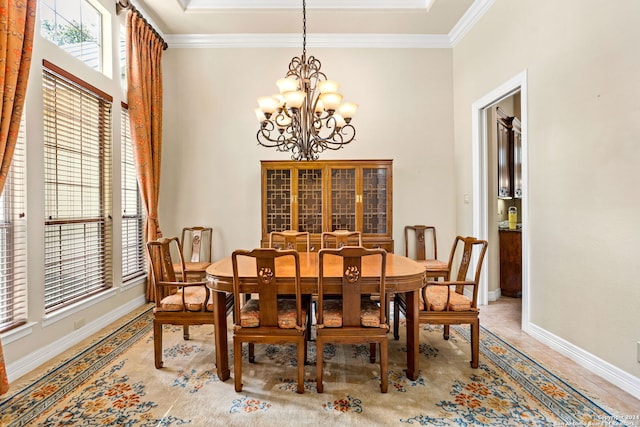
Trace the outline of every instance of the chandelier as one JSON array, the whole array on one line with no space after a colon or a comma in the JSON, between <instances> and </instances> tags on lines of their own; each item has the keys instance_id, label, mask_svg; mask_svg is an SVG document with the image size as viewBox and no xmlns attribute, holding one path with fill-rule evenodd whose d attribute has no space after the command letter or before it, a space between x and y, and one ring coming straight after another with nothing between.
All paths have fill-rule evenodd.
<instances>
[{"instance_id":1,"label":"chandelier","mask_svg":"<svg viewBox=\"0 0 640 427\"><path fill-rule=\"evenodd\" d=\"M337 150L354 140L355 129L350 123L357 109L357 104L342 101L342 96L338 91L338 83L328 79L321 70L321 62L313 56L306 57L306 0L303 0L303 49L301 57L294 57L289 64L289 69L285 77L275 82L280 92L274 95L258 98L259 107L255 110L260 126L257 136L258 144L275 149L284 152L292 151L291 160L306 161L318 160L320 153L327 149Z\"/></svg>"}]
</instances>

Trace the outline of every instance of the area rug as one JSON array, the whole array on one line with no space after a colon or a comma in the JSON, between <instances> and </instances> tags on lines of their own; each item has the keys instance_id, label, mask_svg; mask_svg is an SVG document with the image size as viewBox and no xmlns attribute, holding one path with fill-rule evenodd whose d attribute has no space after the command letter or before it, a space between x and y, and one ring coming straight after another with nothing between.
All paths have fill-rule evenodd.
<instances>
[{"instance_id":1,"label":"area rug","mask_svg":"<svg viewBox=\"0 0 640 427\"><path fill-rule=\"evenodd\" d=\"M232 378L224 382L219 381L214 366L213 326L191 327L191 340L183 341L181 327L164 327L164 368L156 370L153 364L152 313L145 309L118 324L86 346L37 376L12 386L12 391L0 403L0 426L179 426L183 425L200 426L299 426L303 425L348 426L426 425L431 426L551 426L624 425L595 401L486 329L481 330L480 368L471 369L467 328L452 328L452 337L446 342L439 327L422 326L420 340L420 376L415 382L405 377L406 349L403 335L398 341L389 339L389 393L380 393L379 365L370 363L367 345L327 345L325 349L325 376L324 393L316 393L315 344L309 343L304 394L296 394L295 346L256 345L256 363L250 364L245 357L243 368L243 392L235 393Z\"/></svg>"}]
</instances>

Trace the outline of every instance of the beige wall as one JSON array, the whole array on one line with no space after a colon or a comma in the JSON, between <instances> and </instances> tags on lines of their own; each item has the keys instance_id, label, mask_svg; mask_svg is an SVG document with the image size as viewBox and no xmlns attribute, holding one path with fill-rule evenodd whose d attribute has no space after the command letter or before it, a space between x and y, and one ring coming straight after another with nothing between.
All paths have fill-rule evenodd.
<instances>
[{"instance_id":1,"label":"beige wall","mask_svg":"<svg viewBox=\"0 0 640 427\"><path fill-rule=\"evenodd\" d=\"M640 376L636 345L640 338L640 317L637 310L640 297L637 237L640 233L638 190L640 179L640 56L636 53L640 40L640 2L633 0L618 1L615 5L583 0L552 1L498 0L454 50L454 109L457 180L457 230L471 230L471 207L462 203L462 194L471 193L471 104L521 72L527 69L528 89L528 159L530 310L530 323L636 377Z\"/></svg>"},{"instance_id":2,"label":"beige wall","mask_svg":"<svg viewBox=\"0 0 640 427\"><path fill-rule=\"evenodd\" d=\"M206 224L214 228L214 255L216 259L229 255L235 248L251 248L260 245L260 159L290 159L289 154L258 146L256 139L258 125L253 112L257 96L276 94L275 81L285 75L290 58L301 54L301 49L168 49L164 60L165 92L163 170L160 201L160 222L165 235L176 234L185 225ZM424 223L435 225L446 254L455 234L451 49L414 50L408 49L383 50L377 49L308 49L308 53L319 58L328 77L340 82L344 98L359 103L360 107L353 123L356 128L356 141L338 151L322 153L321 159L394 159L393 192L393 230L396 252L404 252L403 225Z\"/></svg>"}]
</instances>

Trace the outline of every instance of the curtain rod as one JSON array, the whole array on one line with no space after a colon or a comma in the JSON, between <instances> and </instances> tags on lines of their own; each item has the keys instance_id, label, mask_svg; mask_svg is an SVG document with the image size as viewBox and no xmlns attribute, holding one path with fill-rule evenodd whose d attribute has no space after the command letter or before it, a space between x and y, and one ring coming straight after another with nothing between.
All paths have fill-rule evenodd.
<instances>
[{"instance_id":1,"label":"curtain rod","mask_svg":"<svg viewBox=\"0 0 640 427\"><path fill-rule=\"evenodd\" d=\"M168 44L164 40L151 24L149 24L145 17L137 10L130 0L116 0L116 11L118 16L123 10L131 9L138 17L142 19L144 23L162 43L164 51L168 48Z\"/></svg>"}]
</instances>

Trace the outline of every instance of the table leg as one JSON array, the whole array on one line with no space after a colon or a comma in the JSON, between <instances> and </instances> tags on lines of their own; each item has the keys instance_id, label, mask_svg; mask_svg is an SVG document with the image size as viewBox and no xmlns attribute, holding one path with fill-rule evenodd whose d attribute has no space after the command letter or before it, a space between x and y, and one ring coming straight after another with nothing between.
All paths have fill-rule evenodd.
<instances>
[{"instance_id":1,"label":"table leg","mask_svg":"<svg viewBox=\"0 0 640 427\"><path fill-rule=\"evenodd\" d=\"M407 354L407 377L411 380L417 380L419 373L419 312L418 308L419 298L419 289L418 291L408 292L406 294L406 332Z\"/></svg>"},{"instance_id":2,"label":"table leg","mask_svg":"<svg viewBox=\"0 0 640 427\"><path fill-rule=\"evenodd\" d=\"M215 348L217 374L220 380L224 381L230 378L230 373L228 359L227 330L226 293L222 292L213 292L213 299L215 322Z\"/></svg>"}]
</instances>

